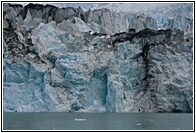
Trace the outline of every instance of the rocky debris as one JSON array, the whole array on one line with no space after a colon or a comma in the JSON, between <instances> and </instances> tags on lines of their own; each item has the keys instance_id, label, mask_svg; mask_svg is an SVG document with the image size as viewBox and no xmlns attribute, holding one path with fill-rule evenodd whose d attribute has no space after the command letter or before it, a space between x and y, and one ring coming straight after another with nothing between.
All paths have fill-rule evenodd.
<instances>
[{"instance_id":1,"label":"rocky debris","mask_svg":"<svg viewBox=\"0 0 196 133\"><path fill-rule=\"evenodd\" d=\"M3 87L4 97L4 111L23 111L30 112L34 111L38 112L42 111L89 112L138 112L142 110L144 112L192 112L193 108L193 90L192 92L193 84L192 66L193 60L193 40L192 36L177 28L162 30L158 30L154 20L147 17L143 14L137 17L132 17L134 21L128 22L122 15L113 13L106 9L102 9L84 12L79 8L64 8L60 9L56 7L30 4L23 8L17 5L4 4L4 15L3 39L4 57L3 63L4 71L4 83ZM116 24L113 26L118 28L113 29L110 24ZM127 28L118 27L118 23Z\"/></svg>"}]
</instances>

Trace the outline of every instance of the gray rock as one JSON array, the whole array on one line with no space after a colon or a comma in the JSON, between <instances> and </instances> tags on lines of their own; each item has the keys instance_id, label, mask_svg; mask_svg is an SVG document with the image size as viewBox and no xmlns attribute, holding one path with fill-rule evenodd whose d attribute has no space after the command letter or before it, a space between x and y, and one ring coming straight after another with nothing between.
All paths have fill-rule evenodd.
<instances>
[{"instance_id":1,"label":"gray rock","mask_svg":"<svg viewBox=\"0 0 196 133\"><path fill-rule=\"evenodd\" d=\"M3 28L5 29L9 29L9 24L4 18L3 20Z\"/></svg>"}]
</instances>

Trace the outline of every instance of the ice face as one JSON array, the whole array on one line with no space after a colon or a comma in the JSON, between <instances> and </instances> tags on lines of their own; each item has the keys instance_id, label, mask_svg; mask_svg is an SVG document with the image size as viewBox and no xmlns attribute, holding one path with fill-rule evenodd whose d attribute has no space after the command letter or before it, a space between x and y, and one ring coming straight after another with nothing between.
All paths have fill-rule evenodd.
<instances>
[{"instance_id":1,"label":"ice face","mask_svg":"<svg viewBox=\"0 0 196 133\"><path fill-rule=\"evenodd\" d=\"M139 110L145 112L192 112L192 105L193 71L192 66L193 60L192 20L183 15L177 15L172 18L164 14L159 13L152 15L141 13L130 14L116 13L106 9L89 10L85 12L80 8L66 8L62 9L51 6L35 5L28 5L26 12L16 15L17 13L25 11L23 7L5 5L3 44L4 49L3 70L4 75L3 80L3 103L4 111L35 112L45 111L86 112L138 112Z\"/></svg>"}]
</instances>

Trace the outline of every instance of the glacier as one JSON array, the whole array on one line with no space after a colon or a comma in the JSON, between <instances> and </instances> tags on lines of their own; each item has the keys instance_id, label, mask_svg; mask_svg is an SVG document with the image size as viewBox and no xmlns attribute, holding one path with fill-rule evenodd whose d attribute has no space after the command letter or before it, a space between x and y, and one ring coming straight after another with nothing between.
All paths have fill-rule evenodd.
<instances>
[{"instance_id":1,"label":"glacier","mask_svg":"<svg viewBox=\"0 0 196 133\"><path fill-rule=\"evenodd\" d=\"M76 8L72 7L59 8L52 5L30 4L24 6L16 4L3 3L3 111L8 112L192 112L193 110L193 19L183 14L176 14L172 17L168 15L159 13L155 14L115 12L105 8L89 10L84 11L81 7Z\"/></svg>"}]
</instances>

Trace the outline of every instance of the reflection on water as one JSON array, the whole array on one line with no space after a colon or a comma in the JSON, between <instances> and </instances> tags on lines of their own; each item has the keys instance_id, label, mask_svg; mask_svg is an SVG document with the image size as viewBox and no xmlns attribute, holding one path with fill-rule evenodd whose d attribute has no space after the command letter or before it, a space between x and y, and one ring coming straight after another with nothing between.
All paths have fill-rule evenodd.
<instances>
[{"instance_id":1,"label":"reflection on water","mask_svg":"<svg viewBox=\"0 0 196 133\"><path fill-rule=\"evenodd\" d=\"M95 113L45 113L3 113L3 130L193 130L193 114L179 113L99 113L101 114Z\"/></svg>"}]
</instances>

